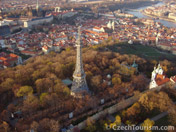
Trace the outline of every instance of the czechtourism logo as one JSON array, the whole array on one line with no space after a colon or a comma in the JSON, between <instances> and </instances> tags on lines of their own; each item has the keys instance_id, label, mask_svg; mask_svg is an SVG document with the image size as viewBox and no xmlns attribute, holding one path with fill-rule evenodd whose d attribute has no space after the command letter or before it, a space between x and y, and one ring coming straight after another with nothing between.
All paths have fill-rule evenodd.
<instances>
[{"instance_id":1,"label":"czechtourism logo","mask_svg":"<svg viewBox=\"0 0 176 132\"><path fill-rule=\"evenodd\" d=\"M173 126L143 126L129 125L124 126L114 125L106 125L106 130L112 130L116 131L123 130L136 130L134 131L143 130L175 130L175 127Z\"/></svg>"}]
</instances>

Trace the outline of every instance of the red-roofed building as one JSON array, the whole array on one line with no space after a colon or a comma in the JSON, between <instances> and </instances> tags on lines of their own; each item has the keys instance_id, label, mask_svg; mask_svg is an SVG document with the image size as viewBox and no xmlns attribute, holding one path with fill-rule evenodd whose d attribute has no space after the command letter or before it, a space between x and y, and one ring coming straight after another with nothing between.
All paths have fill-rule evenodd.
<instances>
[{"instance_id":1,"label":"red-roofed building","mask_svg":"<svg viewBox=\"0 0 176 132\"><path fill-rule=\"evenodd\" d=\"M164 84L170 81L170 79L165 77L164 75L157 74L157 75L155 80L157 85L159 86Z\"/></svg>"},{"instance_id":2,"label":"red-roofed building","mask_svg":"<svg viewBox=\"0 0 176 132\"><path fill-rule=\"evenodd\" d=\"M42 48L42 51L45 53L49 53L50 51L48 46L46 45L45 44Z\"/></svg>"},{"instance_id":3,"label":"red-roofed building","mask_svg":"<svg viewBox=\"0 0 176 132\"><path fill-rule=\"evenodd\" d=\"M9 53L11 54L7 54L3 52L1 53L0 54L0 67L1 67L5 68L14 66L20 64L22 64L22 58L19 56L15 54Z\"/></svg>"},{"instance_id":4,"label":"red-roofed building","mask_svg":"<svg viewBox=\"0 0 176 132\"><path fill-rule=\"evenodd\" d=\"M155 66L153 72L152 71L151 81L149 87L150 89L160 86L165 85L165 84L170 82L175 83L176 81L176 76L173 76L169 78L168 78L162 73L164 72L161 66L160 65L159 63L157 69Z\"/></svg>"},{"instance_id":5,"label":"red-roofed building","mask_svg":"<svg viewBox=\"0 0 176 132\"><path fill-rule=\"evenodd\" d=\"M175 54L176 56L176 48L172 48L172 50L171 50L173 54Z\"/></svg>"},{"instance_id":6,"label":"red-roofed building","mask_svg":"<svg viewBox=\"0 0 176 132\"><path fill-rule=\"evenodd\" d=\"M95 26L93 29L93 31L98 32L98 33L105 32L104 28L103 27L99 27Z\"/></svg>"},{"instance_id":7,"label":"red-roofed building","mask_svg":"<svg viewBox=\"0 0 176 132\"><path fill-rule=\"evenodd\" d=\"M158 46L163 49L166 50L171 50L171 45L168 43L160 43Z\"/></svg>"}]
</instances>

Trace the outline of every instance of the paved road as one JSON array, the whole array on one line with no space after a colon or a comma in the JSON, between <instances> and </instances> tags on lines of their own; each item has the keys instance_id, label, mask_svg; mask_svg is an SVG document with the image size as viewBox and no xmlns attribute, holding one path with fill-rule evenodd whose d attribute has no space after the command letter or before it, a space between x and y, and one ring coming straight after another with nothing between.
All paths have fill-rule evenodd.
<instances>
[{"instance_id":1,"label":"paved road","mask_svg":"<svg viewBox=\"0 0 176 132\"><path fill-rule=\"evenodd\" d=\"M154 117L150 118L150 120L156 121L166 116L167 114L168 116L168 112L164 112Z\"/></svg>"}]
</instances>

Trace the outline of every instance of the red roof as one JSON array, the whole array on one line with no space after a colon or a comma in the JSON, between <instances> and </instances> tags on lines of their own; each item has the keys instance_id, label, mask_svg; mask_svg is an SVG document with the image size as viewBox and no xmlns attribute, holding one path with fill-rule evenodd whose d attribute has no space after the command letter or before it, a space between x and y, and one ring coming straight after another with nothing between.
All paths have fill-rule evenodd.
<instances>
[{"instance_id":1,"label":"red roof","mask_svg":"<svg viewBox=\"0 0 176 132\"><path fill-rule=\"evenodd\" d=\"M174 46L176 46L176 43L170 43Z\"/></svg>"},{"instance_id":2,"label":"red roof","mask_svg":"<svg viewBox=\"0 0 176 132\"><path fill-rule=\"evenodd\" d=\"M11 52L10 57L12 57L17 58L18 56L12 53Z\"/></svg>"},{"instance_id":3,"label":"red roof","mask_svg":"<svg viewBox=\"0 0 176 132\"><path fill-rule=\"evenodd\" d=\"M160 43L160 45L165 46L171 47L170 46L172 45L165 43Z\"/></svg>"},{"instance_id":4,"label":"red roof","mask_svg":"<svg viewBox=\"0 0 176 132\"><path fill-rule=\"evenodd\" d=\"M2 57L0 57L0 60L6 61L7 59L8 58Z\"/></svg>"},{"instance_id":5,"label":"red roof","mask_svg":"<svg viewBox=\"0 0 176 132\"><path fill-rule=\"evenodd\" d=\"M169 78L165 78L165 76L163 75L158 74L156 77L156 79L155 79L158 86L159 86L166 83L170 81L170 79Z\"/></svg>"},{"instance_id":6,"label":"red roof","mask_svg":"<svg viewBox=\"0 0 176 132\"><path fill-rule=\"evenodd\" d=\"M46 50L48 50L48 46L44 45L42 48Z\"/></svg>"},{"instance_id":7,"label":"red roof","mask_svg":"<svg viewBox=\"0 0 176 132\"><path fill-rule=\"evenodd\" d=\"M101 30L101 28L100 27L96 27L95 25L94 29Z\"/></svg>"}]
</instances>

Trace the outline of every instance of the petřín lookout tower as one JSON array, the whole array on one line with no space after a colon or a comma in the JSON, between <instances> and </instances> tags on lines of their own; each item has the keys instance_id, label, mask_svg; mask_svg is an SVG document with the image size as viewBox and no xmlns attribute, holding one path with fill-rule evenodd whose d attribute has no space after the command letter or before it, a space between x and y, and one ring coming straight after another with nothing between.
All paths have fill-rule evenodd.
<instances>
[{"instance_id":1,"label":"pet\u0159\u00edn lookout tower","mask_svg":"<svg viewBox=\"0 0 176 132\"><path fill-rule=\"evenodd\" d=\"M73 74L73 80L71 90L71 95L77 98L81 98L85 96L85 95L89 93L89 91L86 80L86 75L83 68L82 55L81 46L82 48L81 43L81 34L80 27L78 27L78 38L76 44L77 50L76 63L75 70Z\"/></svg>"}]
</instances>

